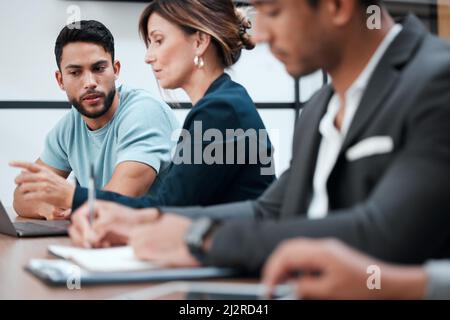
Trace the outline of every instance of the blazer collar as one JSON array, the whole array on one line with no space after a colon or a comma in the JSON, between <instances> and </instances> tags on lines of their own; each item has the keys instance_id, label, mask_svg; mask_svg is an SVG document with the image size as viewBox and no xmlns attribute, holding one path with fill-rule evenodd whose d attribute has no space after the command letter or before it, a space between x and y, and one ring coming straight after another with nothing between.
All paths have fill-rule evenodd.
<instances>
[{"instance_id":1,"label":"blazer collar","mask_svg":"<svg viewBox=\"0 0 450 320\"><path fill-rule=\"evenodd\" d=\"M419 20L414 15L408 15L403 22L403 29L397 36L386 51L371 77L359 105L343 144L341 153L345 151L364 130L368 125L374 114L380 107L388 95L393 89L397 83L400 75L399 72L408 62L414 54L422 41L427 32Z\"/></svg>"},{"instance_id":2,"label":"blazer collar","mask_svg":"<svg viewBox=\"0 0 450 320\"><path fill-rule=\"evenodd\" d=\"M231 80L230 76L226 73L223 73L223 74L213 81L205 93L205 95L206 95L217 90L223 83Z\"/></svg>"}]
</instances>

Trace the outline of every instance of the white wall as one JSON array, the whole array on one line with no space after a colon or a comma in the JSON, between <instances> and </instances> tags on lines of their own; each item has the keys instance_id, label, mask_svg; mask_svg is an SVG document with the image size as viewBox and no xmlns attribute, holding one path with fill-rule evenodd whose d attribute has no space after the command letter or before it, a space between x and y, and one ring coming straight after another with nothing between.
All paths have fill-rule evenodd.
<instances>
[{"instance_id":1,"label":"white wall","mask_svg":"<svg viewBox=\"0 0 450 320\"><path fill-rule=\"evenodd\" d=\"M145 5L140 3L48 0L0 0L0 41L1 45L0 56L0 100L65 100L65 96L55 84L54 72L57 68L53 51L56 37L70 16L66 10L72 5L79 6L82 19L96 19L105 24L111 31L115 38L116 56L122 63L121 81L133 86L144 88L158 92L156 83L149 66L144 64L145 45L139 38L137 27L139 15ZM282 66L269 52L264 44L251 51L244 51L242 58L230 71L234 79L246 87L255 102L291 102L294 96L293 82ZM186 101L184 94L176 96L180 102Z\"/></svg>"},{"instance_id":2,"label":"white wall","mask_svg":"<svg viewBox=\"0 0 450 320\"><path fill-rule=\"evenodd\" d=\"M54 71L57 69L53 52L55 39L71 14L66 11L72 5L78 5L81 11L81 19L96 19L105 24L115 36L116 58L122 62L122 70L119 82L158 93L157 85L149 66L144 64L144 45L139 38L137 27L138 18L145 5L140 3L50 0L0 0L0 101L62 101L66 99L65 93L59 90L54 79ZM24 109L20 110L0 110L0 199L7 205L11 204L14 185L13 180L18 171L8 167L7 163L13 159L34 161L42 150L45 135L67 110ZM251 51L244 51L241 59L229 72L235 80L246 87L255 102L292 102L294 98L293 82L282 66L270 53L266 45L260 45ZM278 174L286 169L290 161L292 134L294 123L294 111L286 110L260 109L260 113L270 133L275 149L275 166ZM310 97L313 92L321 86L321 75L318 73L301 80L301 96L303 101ZM179 102L188 101L183 93L177 92L172 96ZM182 122L188 110L176 110L177 115Z\"/></svg>"}]
</instances>

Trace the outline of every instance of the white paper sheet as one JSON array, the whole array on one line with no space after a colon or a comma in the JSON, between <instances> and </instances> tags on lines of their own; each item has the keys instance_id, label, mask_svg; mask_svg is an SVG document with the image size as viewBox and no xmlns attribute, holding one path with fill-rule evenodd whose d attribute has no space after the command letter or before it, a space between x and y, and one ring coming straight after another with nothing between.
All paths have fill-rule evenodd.
<instances>
[{"instance_id":1,"label":"white paper sheet","mask_svg":"<svg viewBox=\"0 0 450 320\"><path fill-rule=\"evenodd\" d=\"M70 260L87 270L98 272L113 272L136 271L143 271L157 268L154 264L139 260L135 257L132 248L128 246L99 249L87 249L65 246L52 245L48 247L49 252L59 257Z\"/></svg>"}]
</instances>

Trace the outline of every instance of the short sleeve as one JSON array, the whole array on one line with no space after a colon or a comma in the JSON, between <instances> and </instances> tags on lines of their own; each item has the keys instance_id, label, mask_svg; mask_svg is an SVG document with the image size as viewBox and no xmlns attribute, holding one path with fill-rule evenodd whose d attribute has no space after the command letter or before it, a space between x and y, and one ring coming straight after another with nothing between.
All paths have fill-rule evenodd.
<instances>
[{"instance_id":1,"label":"short sleeve","mask_svg":"<svg viewBox=\"0 0 450 320\"><path fill-rule=\"evenodd\" d=\"M130 161L134 161L146 164L152 167L158 173L164 163L168 163L171 158L171 152L177 141L172 141L172 134L174 130L178 129L178 123L170 107L163 103L145 94L141 94L129 99L126 109L120 115L118 125L118 135L117 158L116 167L120 162Z\"/></svg>"},{"instance_id":2,"label":"short sleeve","mask_svg":"<svg viewBox=\"0 0 450 320\"><path fill-rule=\"evenodd\" d=\"M60 120L57 124L47 135L45 141L44 149L40 156L40 160L41 160L47 165L56 169L67 172L72 172L68 157L67 134L72 131L71 126L71 112L70 112Z\"/></svg>"}]
</instances>

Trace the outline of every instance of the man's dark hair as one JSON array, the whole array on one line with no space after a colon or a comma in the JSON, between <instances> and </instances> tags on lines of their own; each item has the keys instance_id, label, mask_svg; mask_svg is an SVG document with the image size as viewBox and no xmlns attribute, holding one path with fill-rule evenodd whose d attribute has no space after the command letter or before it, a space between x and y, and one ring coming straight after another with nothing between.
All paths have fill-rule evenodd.
<instances>
[{"instance_id":1,"label":"man's dark hair","mask_svg":"<svg viewBox=\"0 0 450 320\"><path fill-rule=\"evenodd\" d=\"M60 66L63 49L64 46L70 43L77 42L87 42L97 44L103 47L106 52L110 53L113 61L114 61L114 40L113 36L107 27L98 21L92 20L82 20L64 27L59 34L56 40L55 47L55 55L58 68L61 69Z\"/></svg>"}]
</instances>

